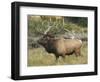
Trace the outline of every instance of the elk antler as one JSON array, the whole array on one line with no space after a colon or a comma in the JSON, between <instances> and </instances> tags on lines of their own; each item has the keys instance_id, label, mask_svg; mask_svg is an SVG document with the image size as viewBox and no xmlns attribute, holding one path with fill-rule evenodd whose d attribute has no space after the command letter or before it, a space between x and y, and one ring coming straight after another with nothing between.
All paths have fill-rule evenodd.
<instances>
[{"instance_id":1,"label":"elk antler","mask_svg":"<svg viewBox=\"0 0 100 82\"><path fill-rule=\"evenodd\" d=\"M51 28L53 26L49 26L48 29L43 33L46 34L47 34Z\"/></svg>"},{"instance_id":2,"label":"elk antler","mask_svg":"<svg viewBox=\"0 0 100 82\"><path fill-rule=\"evenodd\" d=\"M52 26L50 24L51 20L51 18L49 23L48 21L48 27L46 31L45 30L44 34L47 34L51 28Z\"/></svg>"},{"instance_id":3,"label":"elk antler","mask_svg":"<svg viewBox=\"0 0 100 82\"><path fill-rule=\"evenodd\" d=\"M70 31L69 30L64 28L64 31L66 31L70 33L71 33L71 39L74 39L75 37L75 33Z\"/></svg>"}]
</instances>

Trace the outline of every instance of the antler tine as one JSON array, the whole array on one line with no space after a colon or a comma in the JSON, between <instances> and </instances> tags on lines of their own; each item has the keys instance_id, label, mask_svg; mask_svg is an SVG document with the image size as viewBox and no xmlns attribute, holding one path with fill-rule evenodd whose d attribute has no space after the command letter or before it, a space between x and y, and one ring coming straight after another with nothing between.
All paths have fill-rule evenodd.
<instances>
[{"instance_id":1,"label":"antler tine","mask_svg":"<svg viewBox=\"0 0 100 82\"><path fill-rule=\"evenodd\" d=\"M41 35L45 35L44 34L41 29L39 29L35 31L37 32L36 33ZM44 22L43 23L42 21L41 26L43 26Z\"/></svg>"},{"instance_id":2,"label":"antler tine","mask_svg":"<svg viewBox=\"0 0 100 82\"><path fill-rule=\"evenodd\" d=\"M70 33L71 33L71 38L74 39L75 37L75 33L70 31L69 30L64 28L64 31L66 31Z\"/></svg>"},{"instance_id":3,"label":"antler tine","mask_svg":"<svg viewBox=\"0 0 100 82\"><path fill-rule=\"evenodd\" d=\"M43 33L46 34L47 34L51 28L53 26L49 26L48 29Z\"/></svg>"},{"instance_id":4,"label":"antler tine","mask_svg":"<svg viewBox=\"0 0 100 82\"><path fill-rule=\"evenodd\" d=\"M68 31L70 30L64 28L64 31L70 32L72 31Z\"/></svg>"}]
</instances>

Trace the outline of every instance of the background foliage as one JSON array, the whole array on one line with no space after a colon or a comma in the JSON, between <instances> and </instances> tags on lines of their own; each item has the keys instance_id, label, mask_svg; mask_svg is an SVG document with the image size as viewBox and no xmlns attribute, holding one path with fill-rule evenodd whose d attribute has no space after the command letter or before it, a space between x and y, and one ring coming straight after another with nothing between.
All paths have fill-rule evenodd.
<instances>
[{"instance_id":1,"label":"background foliage","mask_svg":"<svg viewBox=\"0 0 100 82\"><path fill-rule=\"evenodd\" d=\"M35 42L42 36L41 33L44 33L49 26L53 26L52 27L49 32L50 33L58 37L62 36L66 38L69 38L73 36L76 38L83 40L87 40L87 25L88 19L85 17L70 17L54 16L38 16L28 15L28 41L29 47L31 47L33 43L33 47L37 47L39 45ZM63 30L65 29L68 31Z\"/></svg>"}]
</instances>

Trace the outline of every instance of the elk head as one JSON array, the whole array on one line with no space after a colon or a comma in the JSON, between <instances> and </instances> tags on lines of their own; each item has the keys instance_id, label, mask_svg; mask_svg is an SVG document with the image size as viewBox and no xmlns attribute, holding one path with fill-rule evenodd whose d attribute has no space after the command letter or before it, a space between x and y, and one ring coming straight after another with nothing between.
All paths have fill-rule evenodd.
<instances>
[{"instance_id":1,"label":"elk head","mask_svg":"<svg viewBox=\"0 0 100 82\"><path fill-rule=\"evenodd\" d=\"M51 28L51 26L49 26L49 27L44 33L40 33L43 35L38 41L39 44L45 46L48 42L50 39L54 39L56 37L54 35L49 32L49 31Z\"/></svg>"}]
</instances>

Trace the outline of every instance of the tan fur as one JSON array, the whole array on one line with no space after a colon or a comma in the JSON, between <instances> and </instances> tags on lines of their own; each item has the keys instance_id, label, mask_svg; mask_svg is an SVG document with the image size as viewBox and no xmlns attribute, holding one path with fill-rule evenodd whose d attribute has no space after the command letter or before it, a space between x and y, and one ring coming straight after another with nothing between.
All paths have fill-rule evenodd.
<instances>
[{"instance_id":1,"label":"tan fur","mask_svg":"<svg viewBox=\"0 0 100 82\"><path fill-rule=\"evenodd\" d=\"M73 52L71 51L75 51L76 54L80 54L79 51L80 53L80 49L82 45L83 44L79 41L81 40L75 39L68 39L60 38L56 43L57 52L60 54L64 54L63 55Z\"/></svg>"}]
</instances>

